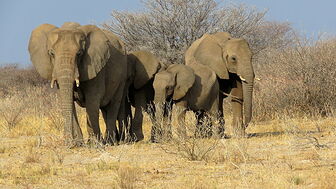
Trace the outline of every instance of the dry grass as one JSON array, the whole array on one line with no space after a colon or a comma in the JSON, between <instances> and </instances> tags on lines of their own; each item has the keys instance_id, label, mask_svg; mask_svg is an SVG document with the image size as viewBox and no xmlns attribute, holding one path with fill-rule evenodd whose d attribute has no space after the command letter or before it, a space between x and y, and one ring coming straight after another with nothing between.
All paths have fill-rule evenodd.
<instances>
[{"instance_id":1,"label":"dry grass","mask_svg":"<svg viewBox=\"0 0 336 189\"><path fill-rule=\"evenodd\" d=\"M57 188L62 187L91 188L236 188L291 188L295 187L308 188L333 188L336 184L334 180L336 161L335 118L313 118L279 119L266 122L255 123L248 128L249 138L241 139L223 139L219 140L207 157L200 161L192 161L178 153L166 153L167 150L174 151L178 149L176 143L156 144L148 143L151 123L147 117L144 126L146 137L145 141L133 144L108 147L102 149L85 147L68 150L62 143L62 134L56 128L51 129L52 122L48 119L43 120L39 130L35 128L42 122L31 116L23 120L10 132L1 130L2 136L0 143L0 187L40 187ZM215 139L196 140L205 148L212 145Z\"/></svg>"}]
</instances>

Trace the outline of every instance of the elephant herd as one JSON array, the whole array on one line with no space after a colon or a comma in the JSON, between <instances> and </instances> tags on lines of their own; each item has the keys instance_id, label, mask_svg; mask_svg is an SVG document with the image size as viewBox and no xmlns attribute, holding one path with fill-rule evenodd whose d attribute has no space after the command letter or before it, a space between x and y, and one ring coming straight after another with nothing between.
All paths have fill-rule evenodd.
<instances>
[{"instance_id":1,"label":"elephant herd","mask_svg":"<svg viewBox=\"0 0 336 189\"><path fill-rule=\"evenodd\" d=\"M212 129L202 132L206 128L211 128L211 122L217 120L217 131L220 137L224 137L224 127L223 98L231 96L233 119L232 126L235 136L241 137L245 136L245 129L248 125L252 116L252 95L254 79L254 73L251 61L252 54L248 44L245 39L232 38L229 33L221 32L210 34L205 34L199 39L193 42L185 53L185 64L163 64L151 52L143 51L127 52L124 43L112 32L90 25L83 26L73 22L66 22L60 28L50 24L42 24L32 31L28 47L31 60L38 73L44 78L51 81L51 87L59 88L60 105L64 122L64 136L66 144L72 146L78 146L83 144L83 135L79 125L74 102L86 109L87 127L89 142L95 140L110 144L116 144L120 141L139 141L144 139L142 128L143 122L143 110L149 114L152 122L151 141L158 142L162 133L159 125L169 128L172 108L179 107L178 115L179 131L185 134L184 121L187 110L194 111L197 119L195 135L199 134L203 137L212 135ZM99 116L100 110L106 125L106 131L103 137L99 125ZM159 124L159 118L165 120L164 124Z\"/></svg>"}]
</instances>

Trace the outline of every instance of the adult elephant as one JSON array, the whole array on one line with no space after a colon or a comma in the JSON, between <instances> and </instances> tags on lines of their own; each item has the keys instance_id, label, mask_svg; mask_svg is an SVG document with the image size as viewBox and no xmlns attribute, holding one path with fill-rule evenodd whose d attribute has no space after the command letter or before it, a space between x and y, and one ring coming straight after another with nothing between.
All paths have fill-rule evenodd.
<instances>
[{"instance_id":1,"label":"adult elephant","mask_svg":"<svg viewBox=\"0 0 336 189\"><path fill-rule=\"evenodd\" d=\"M187 110L191 110L196 113L197 123L196 136L212 136L211 123L211 119L217 115L219 110L218 97L219 84L218 83L215 72L203 65L199 64L191 64L188 66L180 64L172 64L167 69L156 74L153 85L155 92L155 96L154 101L157 107L157 111L159 115L155 116L159 119L163 117L165 127L170 125L170 120L169 116L171 116L170 112L172 104L176 104L176 107L179 107L178 119L180 131L186 135L185 128L185 117ZM161 119L159 123L155 125L154 132L152 137L156 142L162 134L160 131L165 129L161 128L160 125ZM170 128L168 128L168 135L170 131ZM158 107L162 105L164 107ZM167 124L166 120L169 121ZM205 120L209 119L209 121Z\"/></svg>"},{"instance_id":2,"label":"adult elephant","mask_svg":"<svg viewBox=\"0 0 336 189\"><path fill-rule=\"evenodd\" d=\"M122 119L126 122L130 122L129 129L123 129L122 136L123 139L128 136L131 136L130 140L135 141L140 141L144 139L144 136L142 128L143 122L143 111L147 112L152 119L155 115L154 114L155 111L153 103L154 97L153 80L156 73L163 69L165 69L165 65L160 62L156 56L151 53L147 51L135 51L128 54L127 58L128 64L128 75L126 87L127 87L128 99L125 99L125 106L124 113L120 112ZM131 108L131 104L134 108L134 118L132 115ZM126 115L126 117L122 115Z\"/></svg>"},{"instance_id":3,"label":"adult elephant","mask_svg":"<svg viewBox=\"0 0 336 189\"><path fill-rule=\"evenodd\" d=\"M102 112L106 125L105 141L112 143L118 140L118 132L116 126L116 121L119 109L120 103L123 97L123 91L125 86L127 74L127 56L122 42L113 34L107 31L103 31L94 25L87 25L81 26L77 23L66 23L60 28L50 24L42 24L32 31L29 43L29 50L32 63L38 72L42 77L51 81L51 88L55 85L59 88L59 92L64 123L64 133L66 144L71 145L81 145L83 142L82 132L79 126L74 103L74 96L81 106L86 107L87 119L87 127L89 139L102 139L101 132L99 126L99 108Z\"/></svg>"},{"instance_id":4,"label":"adult elephant","mask_svg":"<svg viewBox=\"0 0 336 189\"><path fill-rule=\"evenodd\" d=\"M220 90L225 93L220 93L219 103L222 104L225 97L230 93L232 98L233 119L232 126L234 133L234 135L240 137L245 135L245 130L252 118L252 97L254 81L254 72L251 59L252 59L252 53L246 40L231 38L230 34L225 32L219 32L214 34L204 34L201 39L196 40L186 52L185 57L185 61L186 65L192 64L192 60L194 57L197 63L205 65L215 72L219 80ZM222 119L222 136L224 133L224 119ZM221 113L223 118L223 109L221 105Z\"/></svg>"}]
</instances>

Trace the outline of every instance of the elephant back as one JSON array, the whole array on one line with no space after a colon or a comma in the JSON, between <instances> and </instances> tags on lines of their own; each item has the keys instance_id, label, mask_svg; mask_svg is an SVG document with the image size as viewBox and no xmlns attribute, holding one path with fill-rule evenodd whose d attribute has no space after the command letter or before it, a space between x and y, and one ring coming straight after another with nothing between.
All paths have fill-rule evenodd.
<instances>
[{"instance_id":1,"label":"elephant back","mask_svg":"<svg viewBox=\"0 0 336 189\"><path fill-rule=\"evenodd\" d=\"M189 47L185 53L185 65L188 65L192 63L193 62L192 58L193 60L195 52L196 51L200 44L205 38L209 36L209 34L204 34L203 36L192 43L190 47Z\"/></svg>"},{"instance_id":2,"label":"elephant back","mask_svg":"<svg viewBox=\"0 0 336 189\"><path fill-rule=\"evenodd\" d=\"M79 23L75 22L66 22L60 27L63 29L73 29L77 28L81 26Z\"/></svg>"}]
</instances>

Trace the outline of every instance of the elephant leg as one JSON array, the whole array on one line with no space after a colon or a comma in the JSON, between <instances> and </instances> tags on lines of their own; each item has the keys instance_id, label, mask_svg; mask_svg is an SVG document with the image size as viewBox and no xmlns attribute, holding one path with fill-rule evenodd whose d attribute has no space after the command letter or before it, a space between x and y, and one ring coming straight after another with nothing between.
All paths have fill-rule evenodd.
<instances>
[{"instance_id":1,"label":"elephant leg","mask_svg":"<svg viewBox=\"0 0 336 189\"><path fill-rule=\"evenodd\" d=\"M106 142L113 145L120 141L120 136L117 129L116 124L120 107L122 105L121 102L123 98L123 90L119 90L122 89L123 89L124 85L120 85L116 91L117 91L116 95L114 95L114 96L110 102L104 109L106 113L105 117L104 115L104 120L106 125L105 140Z\"/></svg>"},{"instance_id":2,"label":"elephant leg","mask_svg":"<svg viewBox=\"0 0 336 189\"><path fill-rule=\"evenodd\" d=\"M151 121L152 125L151 130L151 137L150 141L153 142L159 142L155 139L156 137L154 136L157 136L158 132L158 128L161 128L158 125L158 124L157 120L155 116L156 116L155 113L156 115L156 110L154 102L151 101L148 105L147 107L147 111L145 111L149 114Z\"/></svg>"},{"instance_id":3,"label":"elephant leg","mask_svg":"<svg viewBox=\"0 0 336 189\"><path fill-rule=\"evenodd\" d=\"M218 135L222 138L224 138L225 134L224 135L225 131L225 124L224 111L223 106L224 106L223 102L224 100L224 96L223 94L219 94L218 103L218 112L216 113L219 124L218 129Z\"/></svg>"},{"instance_id":4,"label":"elephant leg","mask_svg":"<svg viewBox=\"0 0 336 189\"><path fill-rule=\"evenodd\" d=\"M187 137L187 131L186 127L185 118L187 110L187 102L185 101L181 101L177 103L176 104L176 108L178 112L178 134L184 137Z\"/></svg>"},{"instance_id":5,"label":"elephant leg","mask_svg":"<svg viewBox=\"0 0 336 189\"><path fill-rule=\"evenodd\" d=\"M199 137L203 138L212 136L211 119L207 113L203 111L198 111L196 115L197 119L197 123L196 128L195 137L199 138Z\"/></svg>"},{"instance_id":6,"label":"elephant leg","mask_svg":"<svg viewBox=\"0 0 336 189\"><path fill-rule=\"evenodd\" d=\"M126 109L127 104L126 103L124 96L123 99L121 102L121 104L119 110L118 117L119 135L121 141L126 142L129 140L129 130L128 117L128 113Z\"/></svg>"},{"instance_id":7,"label":"elephant leg","mask_svg":"<svg viewBox=\"0 0 336 189\"><path fill-rule=\"evenodd\" d=\"M106 144L110 144L112 145L117 144L120 139L119 133L116 126L116 120L117 116L113 115L112 112L113 106L109 104L110 105L108 105L102 109L102 110L104 121L106 125L106 129L105 136L104 140Z\"/></svg>"},{"instance_id":8,"label":"elephant leg","mask_svg":"<svg viewBox=\"0 0 336 189\"><path fill-rule=\"evenodd\" d=\"M236 137L244 137L246 133L245 134L245 129L243 123L243 100L242 102L243 97L243 93L242 86L241 82L236 81L237 84L235 89L234 87L231 92L232 96L237 97L239 98L232 98L231 100L233 116L232 127L233 135Z\"/></svg>"},{"instance_id":9,"label":"elephant leg","mask_svg":"<svg viewBox=\"0 0 336 189\"><path fill-rule=\"evenodd\" d=\"M130 138L127 140L132 141L131 128L132 124L133 126L132 119L133 118L132 115L131 104L128 100L126 101L125 102L125 125L127 128L126 127L127 135Z\"/></svg>"},{"instance_id":10,"label":"elephant leg","mask_svg":"<svg viewBox=\"0 0 336 189\"><path fill-rule=\"evenodd\" d=\"M134 117L132 121L131 131L131 135L134 141L140 141L144 139L143 130L142 132L143 116L142 107L140 106L136 106L135 108Z\"/></svg>"},{"instance_id":11,"label":"elephant leg","mask_svg":"<svg viewBox=\"0 0 336 189\"><path fill-rule=\"evenodd\" d=\"M152 119L151 136L150 141L154 143L157 143L161 139L162 129L161 127L163 118L162 119L163 113L162 114L163 108L162 106L164 105L155 104L155 115L150 119Z\"/></svg>"},{"instance_id":12,"label":"elephant leg","mask_svg":"<svg viewBox=\"0 0 336 189\"><path fill-rule=\"evenodd\" d=\"M171 123L172 117L172 110L173 104L172 99L171 101L167 101L164 105L163 120L163 128L164 126L163 133L164 139L168 140L171 139L172 135L172 127Z\"/></svg>"},{"instance_id":13,"label":"elephant leg","mask_svg":"<svg viewBox=\"0 0 336 189\"><path fill-rule=\"evenodd\" d=\"M150 102L147 106L147 113L149 114L151 121L152 124L156 123L155 122L155 111L156 113L155 108L154 102Z\"/></svg>"},{"instance_id":14,"label":"elephant leg","mask_svg":"<svg viewBox=\"0 0 336 189\"><path fill-rule=\"evenodd\" d=\"M83 136L82 131L79 125L78 119L76 111L75 105L73 102L73 130L74 142L76 146L80 146L83 145Z\"/></svg>"},{"instance_id":15,"label":"elephant leg","mask_svg":"<svg viewBox=\"0 0 336 189\"><path fill-rule=\"evenodd\" d=\"M140 141L144 139L142 124L143 126L143 112L142 110L145 106L146 108L146 102L145 91L140 91L134 96L135 106L135 110L134 117L132 121L131 129L131 133L132 139L133 137L135 141Z\"/></svg>"},{"instance_id":16,"label":"elephant leg","mask_svg":"<svg viewBox=\"0 0 336 189\"><path fill-rule=\"evenodd\" d=\"M89 135L89 139L88 141L89 143L94 141L95 140L102 141L101 131L99 127L99 110L98 105L96 106L92 106L88 105L86 109L87 123L87 130Z\"/></svg>"},{"instance_id":17,"label":"elephant leg","mask_svg":"<svg viewBox=\"0 0 336 189\"><path fill-rule=\"evenodd\" d=\"M165 127L167 126L166 123L167 119L166 117L165 110L166 106L164 102L160 102L155 104L155 118L154 116L152 121L151 136L151 142L160 142L163 138Z\"/></svg>"}]
</instances>

